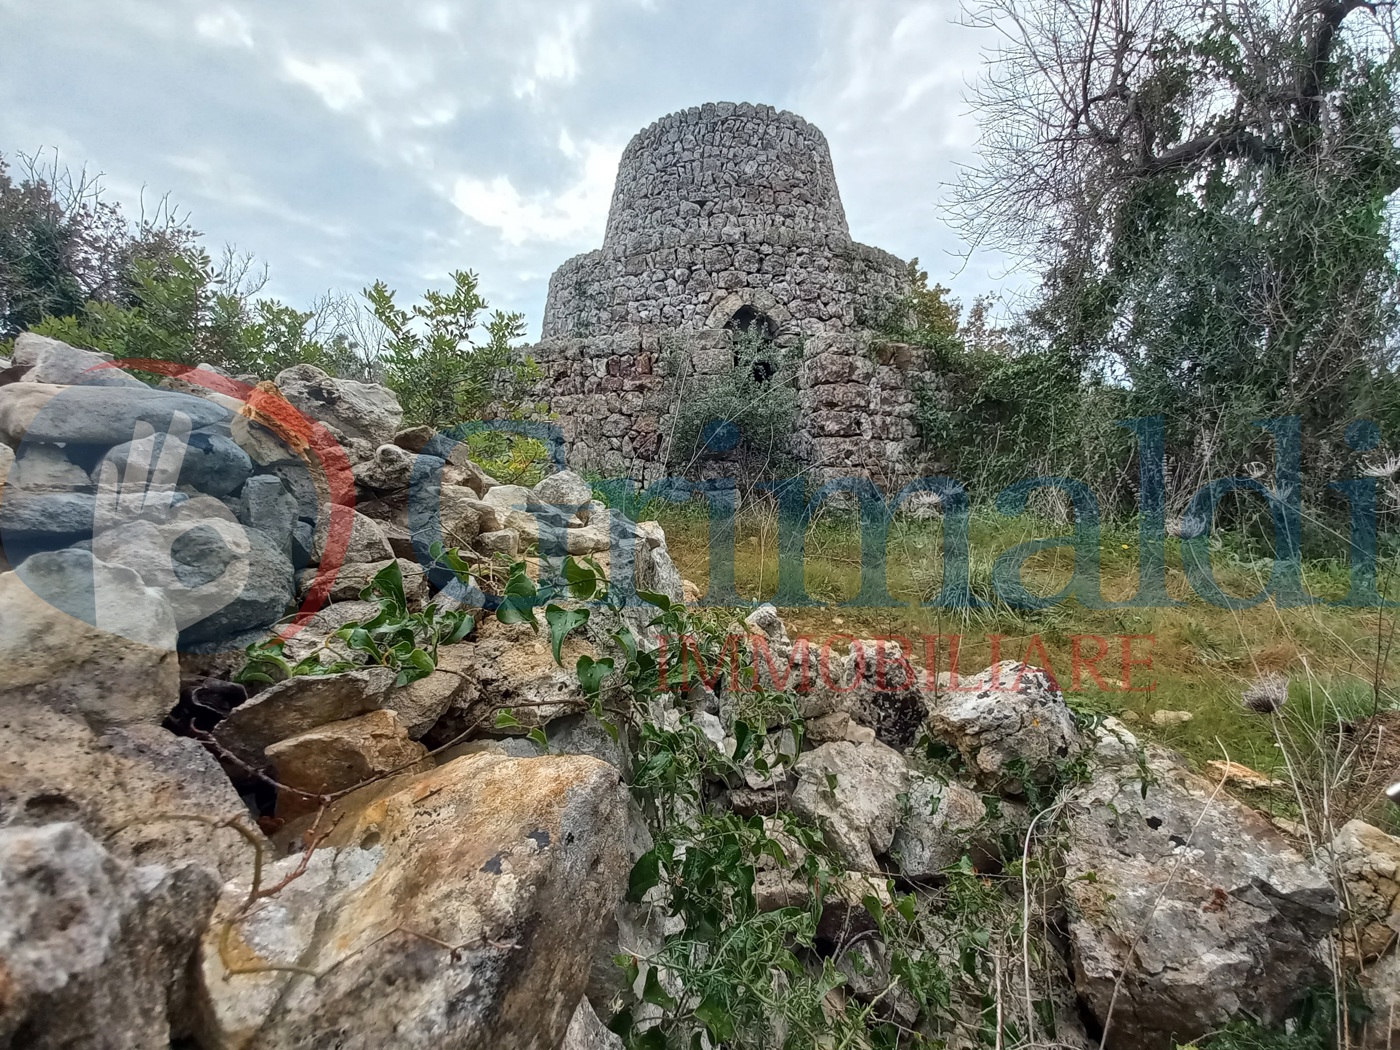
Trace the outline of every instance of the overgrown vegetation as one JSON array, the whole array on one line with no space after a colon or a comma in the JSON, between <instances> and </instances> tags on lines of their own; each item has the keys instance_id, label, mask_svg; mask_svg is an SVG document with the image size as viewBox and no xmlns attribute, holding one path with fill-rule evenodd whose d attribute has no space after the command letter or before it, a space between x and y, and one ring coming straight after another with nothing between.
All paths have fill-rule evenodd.
<instances>
[{"instance_id":1,"label":"overgrown vegetation","mask_svg":"<svg viewBox=\"0 0 1400 1050\"><path fill-rule=\"evenodd\" d=\"M426 291L421 302L405 310L396 304L394 294L381 280L366 291L366 299L374 315L387 331L382 353L388 385L395 391L404 409L406 421L444 430L463 419L492 418L495 413L515 410L529 384L539 377L538 368L515 349L525 332L524 314L495 311L485 320L481 319L489 305L480 294L478 276L470 271L454 271L451 292Z\"/></svg>"},{"instance_id":2,"label":"overgrown vegetation","mask_svg":"<svg viewBox=\"0 0 1400 1050\"><path fill-rule=\"evenodd\" d=\"M1160 415L1166 420L1170 494L1182 502L1206 479L1247 473L1250 463L1271 461L1269 439L1256 421L1296 415L1303 423L1305 483L1314 496L1350 465L1343 430L1356 417L1372 417L1392 436L1397 422L1395 314L1399 285L1389 199L1400 182L1400 158L1393 132L1400 117L1393 7L1358 3L1199 5L1163 0L1127 7L1096 0L991 0L973 8L972 20L1000 34L1004 45L973 99L981 123L981 162L967 172L956 201L970 240L1010 251L1042 277L1035 299L990 346L924 311L923 329L934 349L923 422L934 448L993 489L1034 474L1071 474L1089 482L1109 510L1127 512L1133 503L1134 449L1113 420Z\"/></svg>"},{"instance_id":3,"label":"overgrown vegetation","mask_svg":"<svg viewBox=\"0 0 1400 1050\"><path fill-rule=\"evenodd\" d=\"M298 676L336 674L363 666L384 666L396 672L395 685L400 687L430 675L436 669L439 647L462 641L475 627L474 617L465 610L441 610L432 602L420 611L410 611L399 561L391 559L360 593L360 600L378 603L378 613L366 621L346 623L321 642L317 649L293 663L285 657L285 642L279 638L249 646L244 666L234 676L233 681L247 685L267 685Z\"/></svg>"},{"instance_id":4,"label":"overgrown vegetation","mask_svg":"<svg viewBox=\"0 0 1400 1050\"><path fill-rule=\"evenodd\" d=\"M669 380L668 407L674 406L675 415L665 445L668 467L675 476L695 476L720 463L727 476L734 476L743 484L769 478L790 476L794 468L790 441L797 427L799 410L795 376L802 359L801 348L771 340L757 329L732 335L732 364L711 373L692 374L689 355L672 345L661 363Z\"/></svg>"},{"instance_id":5,"label":"overgrown vegetation","mask_svg":"<svg viewBox=\"0 0 1400 1050\"><path fill-rule=\"evenodd\" d=\"M296 364L310 363L340 377L386 383L399 395L407 421L444 429L467 420L521 419L538 407L524 401L526 389L539 376L534 364L516 349L524 335L524 315L490 310L473 272L454 271L451 291L427 290L421 301L404 309L382 280L365 290L363 299L328 293L303 311L264 294L269 274L250 257L228 248L215 262L188 221L167 201L134 222L104 195L98 179L23 157L17 179L0 156L0 341L28 330L124 358L146 358L190 364L208 364L234 375L267 379ZM474 453L513 480L537 470L545 452L539 442L494 431L469 439Z\"/></svg>"}]
</instances>

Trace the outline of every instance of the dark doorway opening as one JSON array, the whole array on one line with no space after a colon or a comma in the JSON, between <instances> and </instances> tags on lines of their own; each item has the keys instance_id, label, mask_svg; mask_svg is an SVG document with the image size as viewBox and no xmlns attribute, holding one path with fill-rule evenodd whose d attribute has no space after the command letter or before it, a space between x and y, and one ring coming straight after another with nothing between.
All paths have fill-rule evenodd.
<instances>
[{"instance_id":1,"label":"dark doorway opening","mask_svg":"<svg viewBox=\"0 0 1400 1050\"><path fill-rule=\"evenodd\" d=\"M762 351L777 338L777 326L770 317L750 305L745 304L736 311L725 327L739 335L755 337L761 345L760 351L752 363L752 371L755 381L766 382L776 373L777 367ZM740 349L736 347L734 361L736 366L741 364Z\"/></svg>"},{"instance_id":2,"label":"dark doorway opening","mask_svg":"<svg viewBox=\"0 0 1400 1050\"><path fill-rule=\"evenodd\" d=\"M726 328L742 334L755 334L768 343L777 337L777 326L769 316L746 304L740 307L726 324Z\"/></svg>"}]
</instances>

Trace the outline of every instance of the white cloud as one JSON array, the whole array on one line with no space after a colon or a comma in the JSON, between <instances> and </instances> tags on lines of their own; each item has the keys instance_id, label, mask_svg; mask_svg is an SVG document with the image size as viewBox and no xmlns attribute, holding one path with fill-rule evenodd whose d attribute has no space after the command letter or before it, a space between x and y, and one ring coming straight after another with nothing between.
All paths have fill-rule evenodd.
<instances>
[{"instance_id":1,"label":"white cloud","mask_svg":"<svg viewBox=\"0 0 1400 1050\"><path fill-rule=\"evenodd\" d=\"M564 155L581 162L577 180L557 194L543 192L526 197L517 189L508 176L498 175L485 179L462 176L453 181L450 193L452 203L467 217L498 232L508 245L569 242L591 234L600 240L610 201L621 147L587 142L580 148L565 131L560 134L559 146Z\"/></svg>"},{"instance_id":2,"label":"white cloud","mask_svg":"<svg viewBox=\"0 0 1400 1050\"><path fill-rule=\"evenodd\" d=\"M980 294L1004 282L1006 260L996 253L980 252L966 258L967 245L946 220L948 191L960 167L973 159L978 126L965 101L965 84L979 74L987 41L981 32L961 24L958 0L834 0L823 9L822 53L801 90L796 108L827 133L853 237L905 257L918 256L935 280L948 284L964 299Z\"/></svg>"},{"instance_id":3,"label":"white cloud","mask_svg":"<svg viewBox=\"0 0 1400 1050\"><path fill-rule=\"evenodd\" d=\"M578 53L579 47L588 31L592 12L588 4L582 4L556 14L553 26L535 40L530 72L517 80L515 90L517 98L536 95L542 83L554 81L568 83L576 79L580 68Z\"/></svg>"},{"instance_id":4,"label":"white cloud","mask_svg":"<svg viewBox=\"0 0 1400 1050\"><path fill-rule=\"evenodd\" d=\"M967 157L974 127L963 100L962 79L976 68L981 42L956 24L958 0L721 0L427 0L411 5L355 0L1 0L0 68L26 68L24 85L0 83L0 152L62 146L64 162L110 172L109 183L125 202L146 186L190 211L211 246L233 241L269 262L280 294L301 305L332 283L354 291L380 276L407 293L464 266L479 270L493 303L540 318L548 275L569 255L600 245L621 143L663 113L710 100L762 100L799 113L827 132L853 235L902 255L918 255L946 285L959 241L942 221L941 186ZM54 39L64 39L68 62L37 66L28 59ZM965 297L995 284L984 267L972 275L981 285L957 292ZM148 120L154 98L169 119Z\"/></svg>"},{"instance_id":5,"label":"white cloud","mask_svg":"<svg viewBox=\"0 0 1400 1050\"><path fill-rule=\"evenodd\" d=\"M195 21L196 32L202 37L215 43L227 46L253 47L253 39L249 25L245 17L234 8L222 7L216 10L201 14Z\"/></svg>"},{"instance_id":6,"label":"white cloud","mask_svg":"<svg viewBox=\"0 0 1400 1050\"><path fill-rule=\"evenodd\" d=\"M359 72L346 61L334 59L308 60L287 54L282 61L283 70L288 77L312 90L328 108L338 112L343 112L361 103L365 96Z\"/></svg>"}]
</instances>

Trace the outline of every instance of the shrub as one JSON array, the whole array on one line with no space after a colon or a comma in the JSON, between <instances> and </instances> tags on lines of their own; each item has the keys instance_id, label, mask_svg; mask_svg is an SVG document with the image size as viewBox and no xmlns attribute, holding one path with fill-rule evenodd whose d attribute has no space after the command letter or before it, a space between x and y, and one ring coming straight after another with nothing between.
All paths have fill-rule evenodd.
<instances>
[{"instance_id":1,"label":"shrub","mask_svg":"<svg viewBox=\"0 0 1400 1050\"><path fill-rule=\"evenodd\" d=\"M799 407L795 376L802 357L801 347L785 348L752 332L734 336L732 366L716 376L690 375L688 359L672 347L663 365L672 380L671 395L675 413L667 455L668 466L678 475L689 476L702 470L706 464L725 462L745 481L790 474L792 469L789 442L797 423Z\"/></svg>"}]
</instances>

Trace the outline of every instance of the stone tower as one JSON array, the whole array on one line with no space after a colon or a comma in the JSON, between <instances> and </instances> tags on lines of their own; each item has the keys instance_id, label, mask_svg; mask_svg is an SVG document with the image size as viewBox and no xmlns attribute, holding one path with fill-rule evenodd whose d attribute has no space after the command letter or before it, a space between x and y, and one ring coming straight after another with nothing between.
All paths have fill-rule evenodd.
<instances>
[{"instance_id":1,"label":"stone tower","mask_svg":"<svg viewBox=\"0 0 1400 1050\"><path fill-rule=\"evenodd\" d=\"M906 266L894 256L851 240L825 135L799 116L763 105L712 103L666 116L635 135L622 154L602 248L567 260L551 278L543 325L544 338L607 334L628 326L709 329L760 324L775 334L813 335L849 331L885 300L899 295Z\"/></svg>"},{"instance_id":2,"label":"stone tower","mask_svg":"<svg viewBox=\"0 0 1400 1050\"><path fill-rule=\"evenodd\" d=\"M676 469L669 446L676 409L691 390L735 367L734 333L742 331L800 353L800 367L792 380L801 406L790 448L817 481L858 475L892 488L918 473L920 452L910 374L918 365L911 348L883 345L869 330L898 307L908 290L907 266L889 253L857 243L850 236L826 139L819 130L796 115L762 105L711 103L664 117L635 135L622 154L602 248L569 259L551 277L540 343L529 349L543 371L537 395L562 430L571 467L650 483ZM724 477L723 461L703 468Z\"/></svg>"}]
</instances>

